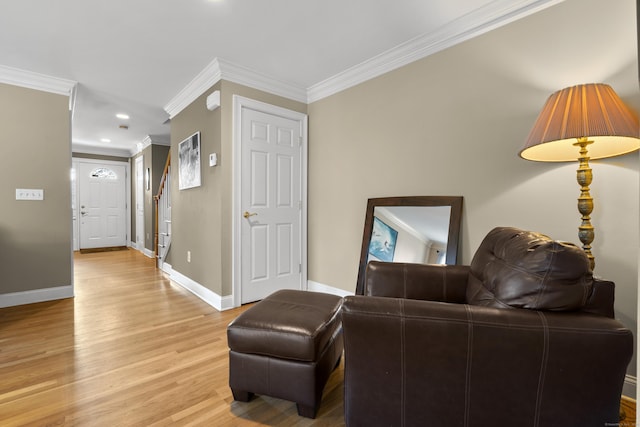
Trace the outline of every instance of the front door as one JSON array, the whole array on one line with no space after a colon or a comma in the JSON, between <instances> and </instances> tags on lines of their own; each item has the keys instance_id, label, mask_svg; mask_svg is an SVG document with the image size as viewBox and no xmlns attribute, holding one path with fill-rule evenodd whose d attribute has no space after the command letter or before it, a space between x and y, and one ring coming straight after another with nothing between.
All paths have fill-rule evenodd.
<instances>
[{"instance_id":1,"label":"front door","mask_svg":"<svg viewBox=\"0 0 640 427\"><path fill-rule=\"evenodd\" d=\"M241 247L241 302L246 303L262 299L274 291L281 289L302 289L302 249L301 245L302 215L302 181L301 176L303 123L299 120L283 117L244 107L241 112L241 193L240 197Z\"/></svg>"},{"instance_id":2,"label":"front door","mask_svg":"<svg viewBox=\"0 0 640 427\"><path fill-rule=\"evenodd\" d=\"M80 162L78 167L77 178L79 182L79 193L80 249L101 248L107 247L126 246L126 206L125 202L126 194L126 169L123 165L87 163Z\"/></svg>"}]
</instances>

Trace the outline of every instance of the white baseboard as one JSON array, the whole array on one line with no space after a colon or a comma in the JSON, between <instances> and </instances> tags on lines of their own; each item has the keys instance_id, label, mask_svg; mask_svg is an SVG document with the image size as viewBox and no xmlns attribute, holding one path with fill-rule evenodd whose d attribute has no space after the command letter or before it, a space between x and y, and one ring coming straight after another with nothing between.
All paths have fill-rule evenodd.
<instances>
[{"instance_id":1,"label":"white baseboard","mask_svg":"<svg viewBox=\"0 0 640 427\"><path fill-rule=\"evenodd\" d=\"M623 387L622 395L636 400L637 378L634 376L626 375Z\"/></svg>"},{"instance_id":2,"label":"white baseboard","mask_svg":"<svg viewBox=\"0 0 640 427\"><path fill-rule=\"evenodd\" d=\"M72 285L71 285L57 287L40 289L27 291L3 294L0 294L0 308L29 304L62 299L74 297L74 290Z\"/></svg>"},{"instance_id":3,"label":"white baseboard","mask_svg":"<svg viewBox=\"0 0 640 427\"><path fill-rule=\"evenodd\" d=\"M188 277L177 271L173 270L172 266L166 262L162 264L162 271L169 275L170 280L192 293L219 311L224 311L234 308L233 295L221 296ZM327 293L343 297L354 293L312 281L307 281L307 290L310 291Z\"/></svg>"},{"instance_id":4,"label":"white baseboard","mask_svg":"<svg viewBox=\"0 0 640 427\"><path fill-rule=\"evenodd\" d=\"M154 258L154 252L141 245L140 244L139 246L137 242L130 241L128 246L140 252L144 255L150 258Z\"/></svg>"},{"instance_id":5,"label":"white baseboard","mask_svg":"<svg viewBox=\"0 0 640 427\"><path fill-rule=\"evenodd\" d=\"M343 297L350 295L354 295L354 292L352 292L337 288L317 282L309 280L307 282L307 290L310 291L326 293L335 295Z\"/></svg>"},{"instance_id":6,"label":"white baseboard","mask_svg":"<svg viewBox=\"0 0 640 427\"><path fill-rule=\"evenodd\" d=\"M231 295L227 296L221 296L188 277L172 269L171 265L167 263L163 263L162 270L170 276L170 280L187 290L217 310L222 311L233 308L233 299Z\"/></svg>"},{"instance_id":7,"label":"white baseboard","mask_svg":"<svg viewBox=\"0 0 640 427\"><path fill-rule=\"evenodd\" d=\"M171 275L173 271L171 264L165 262L161 264L161 270L170 276L172 276Z\"/></svg>"}]
</instances>

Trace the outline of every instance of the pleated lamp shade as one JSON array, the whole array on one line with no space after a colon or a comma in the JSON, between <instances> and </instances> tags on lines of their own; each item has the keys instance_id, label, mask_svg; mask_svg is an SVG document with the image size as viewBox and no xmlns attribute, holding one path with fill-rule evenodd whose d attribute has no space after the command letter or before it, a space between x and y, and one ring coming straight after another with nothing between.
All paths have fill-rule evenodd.
<instances>
[{"instance_id":1,"label":"pleated lamp shade","mask_svg":"<svg viewBox=\"0 0 640 427\"><path fill-rule=\"evenodd\" d=\"M640 126L636 114L626 106L611 87L605 84L584 84L566 88L552 94L546 102L519 155L528 160L546 162L574 161L578 159L580 148L575 145L577 139L586 137L594 143L589 145L589 159L597 159L627 154L640 148Z\"/></svg>"}]
</instances>

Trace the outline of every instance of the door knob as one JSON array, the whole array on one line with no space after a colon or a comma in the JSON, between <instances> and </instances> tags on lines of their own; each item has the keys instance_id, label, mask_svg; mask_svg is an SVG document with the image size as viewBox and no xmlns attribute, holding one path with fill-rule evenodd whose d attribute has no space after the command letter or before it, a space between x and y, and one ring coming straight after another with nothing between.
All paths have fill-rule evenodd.
<instances>
[{"instance_id":1,"label":"door knob","mask_svg":"<svg viewBox=\"0 0 640 427\"><path fill-rule=\"evenodd\" d=\"M245 211L243 215L243 217L248 219L249 218L253 216L257 216L259 214L255 213L250 213L247 211Z\"/></svg>"}]
</instances>

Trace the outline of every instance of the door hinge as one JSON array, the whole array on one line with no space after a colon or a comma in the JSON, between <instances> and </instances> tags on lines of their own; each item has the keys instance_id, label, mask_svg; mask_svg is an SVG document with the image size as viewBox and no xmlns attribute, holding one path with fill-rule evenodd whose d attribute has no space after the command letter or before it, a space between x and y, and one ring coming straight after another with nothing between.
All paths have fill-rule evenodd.
<instances>
[{"instance_id":1,"label":"door hinge","mask_svg":"<svg viewBox=\"0 0 640 427\"><path fill-rule=\"evenodd\" d=\"M300 210L302 209L302 201L299 201L298 204L299 211Z\"/></svg>"},{"instance_id":2,"label":"door hinge","mask_svg":"<svg viewBox=\"0 0 640 427\"><path fill-rule=\"evenodd\" d=\"M299 143L299 147L301 147L303 143L303 137L301 136L298 137Z\"/></svg>"},{"instance_id":3,"label":"door hinge","mask_svg":"<svg viewBox=\"0 0 640 427\"><path fill-rule=\"evenodd\" d=\"M303 272L302 271L302 267L300 263L299 265L299 273Z\"/></svg>"}]
</instances>

